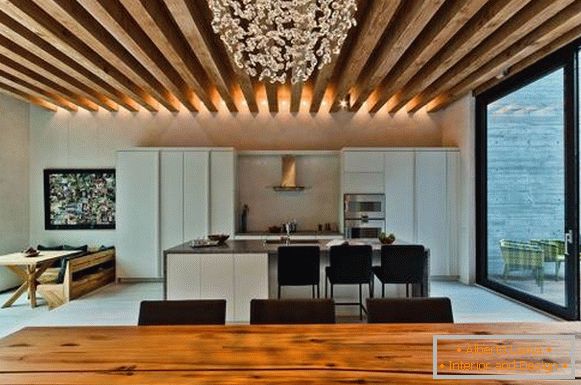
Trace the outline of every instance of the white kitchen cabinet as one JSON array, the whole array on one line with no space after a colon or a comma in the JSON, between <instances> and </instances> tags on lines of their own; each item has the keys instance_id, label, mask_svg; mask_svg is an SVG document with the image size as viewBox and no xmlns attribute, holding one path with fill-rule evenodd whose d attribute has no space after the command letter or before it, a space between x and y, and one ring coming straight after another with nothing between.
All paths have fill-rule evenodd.
<instances>
[{"instance_id":1,"label":"white kitchen cabinet","mask_svg":"<svg viewBox=\"0 0 581 385\"><path fill-rule=\"evenodd\" d=\"M209 212L210 208L209 203L209 151L189 151L183 153L184 160L183 185L183 193L184 207L183 214L175 217L179 219L183 215L183 227L184 225L183 237L181 241L170 246L173 246L193 239L205 237L208 233L209 225Z\"/></svg>"},{"instance_id":2,"label":"white kitchen cabinet","mask_svg":"<svg viewBox=\"0 0 581 385\"><path fill-rule=\"evenodd\" d=\"M166 295L167 299L176 300L180 300L197 299L201 298L201 255L189 254L172 254L167 256L166 277Z\"/></svg>"},{"instance_id":3,"label":"white kitchen cabinet","mask_svg":"<svg viewBox=\"0 0 581 385\"><path fill-rule=\"evenodd\" d=\"M122 151L118 152L116 176L117 182L116 211L116 234L117 238L116 247L117 274L119 278L139 279L144 278L159 278L161 274L160 262L159 211L159 151Z\"/></svg>"},{"instance_id":4,"label":"white kitchen cabinet","mask_svg":"<svg viewBox=\"0 0 581 385\"><path fill-rule=\"evenodd\" d=\"M383 173L384 161L383 152L379 151L345 151L343 154L343 170L347 173Z\"/></svg>"},{"instance_id":5,"label":"white kitchen cabinet","mask_svg":"<svg viewBox=\"0 0 581 385\"><path fill-rule=\"evenodd\" d=\"M430 275L435 276L446 276L451 274L451 260L449 243L450 237L449 233L448 208L447 185L448 181L447 172L447 153L434 151L416 152L416 168L415 172L416 190L415 200L416 210L416 242L424 245L430 249Z\"/></svg>"},{"instance_id":6,"label":"white kitchen cabinet","mask_svg":"<svg viewBox=\"0 0 581 385\"><path fill-rule=\"evenodd\" d=\"M386 213L386 231L393 233L400 239L410 241L415 239L415 210L414 193L415 185L414 181L415 155L413 151L394 151L385 153L385 168L384 166Z\"/></svg>"},{"instance_id":7,"label":"white kitchen cabinet","mask_svg":"<svg viewBox=\"0 0 581 385\"><path fill-rule=\"evenodd\" d=\"M227 322L248 322L250 313L250 300L255 299L268 299L268 254L256 254L171 254L167 255L166 299L172 300L197 299L225 299L227 303L226 316Z\"/></svg>"},{"instance_id":8,"label":"white kitchen cabinet","mask_svg":"<svg viewBox=\"0 0 581 385\"><path fill-rule=\"evenodd\" d=\"M343 194L350 194L358 193L362 194L379 193L384 193L384 173L373 173L351 172L347 172L343 174Z\"/></svg>"},{"instance_id":9,"label":"white kitchen cabinet","mask_svg":"<svg viewBox=\"0 0 581 385\"><path fill-rule=\"evenodd\" d=\"M234 319L239 322L250 322L250 303L251 299L268 299L268 256L264 254L242 254L240 255L234 255L234 297L235 295Z\"/></svg>"},{"instance_id":10,"label":"white kitchen cabinet","mask_svg":"<svg viewBox=\"0 0 581 385\"><path fill-rule=\"evenodd\" d=\"M219 233L234 234L235 224L235 183L236 179L235 170L235 155L233 151L229 150L220 151L211 151L210 166L210 233L215 234Z\"/></svg>"},{"instance_id":11,"label":"white kitchen cabinet","mask_svg":"<svg viewBox=\"0 0 581 385\"><path fill-rule=\"evenodd\" d=\"M200 257L200 299L227 299L226 310L226 321L234 321L234 258L232 254L202 254Z\"/></svg>"},{"instance_id":12,"label":"white kitchen cabinet","mask_svg":"<svg viewBox=\"0 0 581 385\"><path fill-rule=\"evenodd\" d=\"M160 229L161 251L182 243L184 238L184 221L180 220L184 212L184 185L183 181L184 169L184 157L182 152L172 151L161 151L160 156Z\"/></svg>"}]
</instances>

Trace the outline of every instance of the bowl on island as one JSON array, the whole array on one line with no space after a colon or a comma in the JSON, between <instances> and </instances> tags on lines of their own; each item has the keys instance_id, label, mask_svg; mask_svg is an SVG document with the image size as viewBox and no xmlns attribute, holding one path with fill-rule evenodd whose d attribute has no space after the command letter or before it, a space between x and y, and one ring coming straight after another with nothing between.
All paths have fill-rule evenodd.
<instances>
[{"instance_id":1,"label":"bowl on island","mask_svg":"<svg viewBox=\"0 0 581 385\"><path fill-rule=\"evenodd\" d=\"M219 245L220 244L224 244L225 242L229 237L229 235L227 234L212 234L207 236L210 241L217 241Z\"/></svg>"},{"instance_id":2,"label":"bowl on island","mask_svg":"<svg viewBox=\"0 0 581 385\"><path fill-rule=\"evenodd\" d=\"M395 235L392 233L386 235L386 234L382 232L379 236L378 238L381 243L384 244L388 245L393 243L396 239Z\"/></svg>"}]
</instances>

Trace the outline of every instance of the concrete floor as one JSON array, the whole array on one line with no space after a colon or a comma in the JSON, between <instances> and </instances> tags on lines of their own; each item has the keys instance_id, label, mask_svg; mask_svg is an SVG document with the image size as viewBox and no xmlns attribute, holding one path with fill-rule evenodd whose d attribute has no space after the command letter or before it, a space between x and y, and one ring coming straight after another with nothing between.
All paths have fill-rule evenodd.
<instances>
[{"instance_id":1,"label":"concrete floor","mask_svg":"<svg viewBox=\"0 0 581 385\"><path fill-rule=\"evenodd\" d=\"M140 283L136 284L112 284L86 296L49 312L41 298L39 302L40 306L34 309L30 308L25 296L21 297L13 307L0 310L0 337L4 336L27 326L79 326L102 325L136 325L138 316L139 302L145 299L161 299L163 286L159 283ZM469 286L456 282L434 281L431 287L432 296L446 296L452 299L455 322L510 322L514 321L543 322L551 322L556 320L475 286ZM0 297L1 304L9 297L10 293L2 293ZM338 321L353 322L350 317Z\"/></svg>"}]
</instances>

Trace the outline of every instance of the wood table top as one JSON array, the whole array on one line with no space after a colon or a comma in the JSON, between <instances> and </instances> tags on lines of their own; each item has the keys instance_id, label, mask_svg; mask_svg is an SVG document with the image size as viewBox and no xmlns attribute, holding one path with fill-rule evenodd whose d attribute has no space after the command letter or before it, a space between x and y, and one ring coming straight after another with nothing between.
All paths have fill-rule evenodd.
<instances>
[{"instance_id":1,"label":"wood table top","mask_svg":"<svg viewBox=\"0 0 581 385\"><path fill-rule=\"evenodd\" d=\"M577 380L534 381L534 384L566 384L581 383L581 322L556 322L552 323L439 324L367 324L299 325L158 326L148 327L63 327L27 328L0 340L0 384L289 384L340 384L351 383L374 384L458 384L466 381L438 380L432 379L432 348L434 334L458 334L481 335L499 334L574 335L577 340L576 357ZM470 384L531 384L531 381L470 380Z\"/></svg>"},{"instance_id":2,"label":"wood table top","mask_svg":"<svg viewBox=\"0 0 581 385\"><path fill-rule=\"evenodd\" d=\"M51 260L55 260L68 255L79 253L79 250L65 250L61 251L40 251L39 255L35 257L26 257L24 253L20 252L0 256L0 266L17 266L34 265Z\"/></svg>"}]
</instances>

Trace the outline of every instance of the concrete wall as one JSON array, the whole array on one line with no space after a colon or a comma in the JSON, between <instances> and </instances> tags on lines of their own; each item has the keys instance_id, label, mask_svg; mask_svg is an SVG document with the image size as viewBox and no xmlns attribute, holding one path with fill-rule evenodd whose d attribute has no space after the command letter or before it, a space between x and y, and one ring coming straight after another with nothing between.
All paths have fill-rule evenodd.
<instances>
[{"instance_id":1,"label":"concrete wall","mask_svg":"<svg viewBox=\"0 0 581 385\"><path fill-rule=\"evenodd\" d=\"M292 114L283 112L275 115L264 113L255 114L243 113L234 114L224 113L213 114L204 112L193 114L185 111L175 114L164 111L155 114L145 111L133 113L124 110L114 113L103 111L92 113L83 110L73 113L59 109L57 113L50 112L31 106L30 127L30 241L34 244L39 243L54 244L58 243L99 245L114 243L114 231L48 231L44 231L43 186L42 173L44 168L97 167L115 167L115 154L118 149L140 146L230 146L242 150L339 149L346 146L441 146L442 134L436 115L430 115L422 111L412 116L402 112L392 116L384 112L373 115L358 113L319 114L315 116L306 113Z\"/></svg>"},{"instance_id":2,"label":"concrete wall","mask_svg":"<svg viewBox=\"0 0 581 385\"><path fill-rule=\"evenodd\" d=\"M442 141L444 146L454 146L460 148L460 170L458 195L459 231L458 267L461 281L465 283L472 283L475 279L475 176L474 140L475 134L474 97L466 96L442 111L439 116L442 129Z\"/></svg>"},{"instance_id":3,"label":"concrete wall","mask_svg":"<svg viewBox=\"0 0 581 385\"><path fill-rule=\"evenodd\" d=\"M29 108L28 104L7 96L0 95L0 229L0 255L21 250L28 245L29 225L28 183L29 147ZM16 286L20 280L12 273L1 267L0 272L0 291Z\"/></svg>"}]
</instances>

